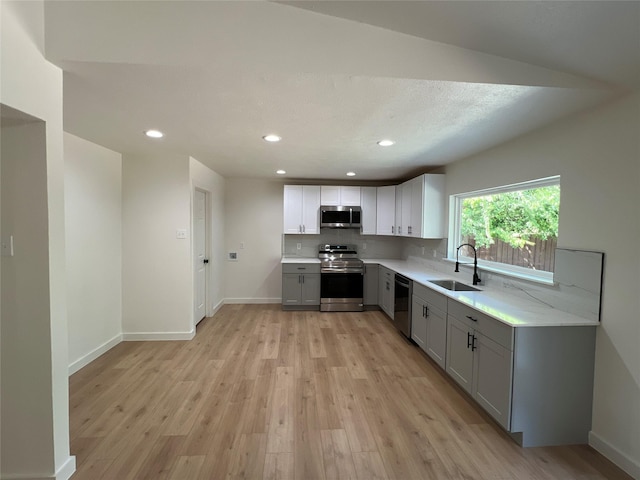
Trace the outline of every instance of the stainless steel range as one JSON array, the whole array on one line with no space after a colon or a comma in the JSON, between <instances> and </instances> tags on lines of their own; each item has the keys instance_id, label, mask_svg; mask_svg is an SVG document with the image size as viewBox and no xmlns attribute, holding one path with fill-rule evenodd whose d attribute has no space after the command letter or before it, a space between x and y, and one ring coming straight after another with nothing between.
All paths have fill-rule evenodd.
<instances>
[{"instance_id":1,"label":"stainless steel range","mask_svg":"<svg viewBox=\"0 0 640 480\"><path fill-rule=\"evenodd\" d=\"M362 260L358 259L355 245L319 245L319 258L321 262L321 311L363 311L363 287L364 265Z\"/></svg>"}]
</instances>

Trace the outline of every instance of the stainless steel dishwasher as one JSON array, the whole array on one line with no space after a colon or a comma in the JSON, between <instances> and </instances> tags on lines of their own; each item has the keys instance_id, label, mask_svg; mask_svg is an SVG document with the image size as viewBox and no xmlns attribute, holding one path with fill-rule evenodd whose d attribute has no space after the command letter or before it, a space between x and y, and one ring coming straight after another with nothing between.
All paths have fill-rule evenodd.
<instances>
[{"instance_id":1,"label":"stainless steel dishwasher","mask_svg":"<svg viewBox=\"0 0 640 480\"><path fill-rule=\"evenodd\" d=\"M409 279L397 273L395 275L394 315L394 323L397 329L401 332L408 338L410 338L411 332L411 313L412 281Z\"/></svg>"}]
</instances>

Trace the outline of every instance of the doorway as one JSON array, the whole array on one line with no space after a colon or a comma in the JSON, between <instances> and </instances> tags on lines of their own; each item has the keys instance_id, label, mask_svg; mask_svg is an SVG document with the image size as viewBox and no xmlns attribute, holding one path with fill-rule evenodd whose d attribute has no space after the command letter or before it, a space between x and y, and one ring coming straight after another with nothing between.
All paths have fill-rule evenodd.
<instances>
[{"instance_id":1,"label":"doorway","mask_svg":"<svg viewBox=\"0 0 640 480\"><path fill-rule=\"evenodd\" d=\"M208 224L207 211L208 213L207 202L208 196L207 192L199 189L195 189L194 194L193 221L193 236L194 286L194 325L196 325L206 316L207 308L207 291L208 269L207 267L209 262L207 254L207 230Z\"/></svg>"}]
</instances>

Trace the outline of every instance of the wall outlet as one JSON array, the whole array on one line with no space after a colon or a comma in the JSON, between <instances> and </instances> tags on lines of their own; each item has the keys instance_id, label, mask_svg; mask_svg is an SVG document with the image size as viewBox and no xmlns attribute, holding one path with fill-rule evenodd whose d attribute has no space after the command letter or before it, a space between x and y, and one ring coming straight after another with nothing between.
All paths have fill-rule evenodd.
<instances>
[{"instance_id":1,"label":"wall outlet","mask_svg":"<svg viewBox=\"0 0 640 480\"><path fill-rule=\"evenodd\" d=\"M244 249L245 248L245 244L244 242L240 242L240 249Z\"/></svg>"},{"instance_id":2,"label":"wall outlet","mask_svg":"<svg viewBox=\"0 0 640 480\"><path fill-rule=\"evenodd\" d=\"M433 251L433 258L437 258L437 251L435 248Z\"/></svg>"},{"instance_id":3,"label":"wall outlet","mask_svg":"<svg viewBox=\"0 0 640 480\"><path fill-rule=\"evenodd\" d=\"M362 244L362 250L366 250L367 249L367 245L366 242Z\"/></svg>"},{"instance_id":4,"label":"wall outlet","mask_svg":"<svg viewBox=\"0 0 640 480\"><path fill-rule=\"evenodd\" d=\"M229 252L228 257L229 261L237 261L238 259L238 257L237 252Z\"/></svg>"},{"instance_id":5,"label":"wall outlet","mask_svg":"<svg viewBox=\"0 0 640 480\"><path fill-rule=\"evenodd\" d=\"M297 243L296 246L297 250L301 250L301 243Z\"/></svg>"},{"instance_id":6,"label":"wall outlet","mask_svg":"<svg viewBox=\"0 0 640 480\"><path fill-rule=\"evenodd\" d=\"M421 255L424 256L425 254L425 248L423 245L421 248Z\"/></svg>"}]
</instances>

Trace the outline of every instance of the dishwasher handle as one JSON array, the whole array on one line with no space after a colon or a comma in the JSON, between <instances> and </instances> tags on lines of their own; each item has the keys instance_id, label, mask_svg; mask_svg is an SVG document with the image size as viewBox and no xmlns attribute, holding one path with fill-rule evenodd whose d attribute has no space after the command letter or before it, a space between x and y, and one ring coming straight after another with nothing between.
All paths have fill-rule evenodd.
<instances>
[{"instance_id":1,"label":"dishwasher handle","mask_svg":"<svg viewBox=\"0 0 640 480\"><path fill-rule=\"evenodd\" d=\"M410 288L410 283L411 281L405 277L396 274L395 278L395 282L396 284L406 288Z\"/></svg>"}]
</instances>

